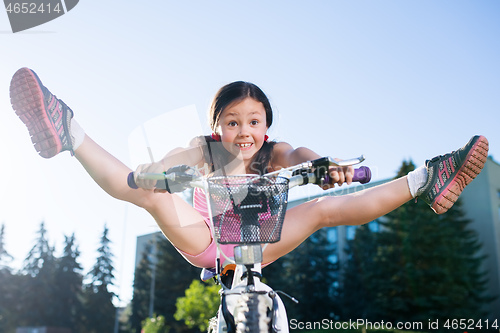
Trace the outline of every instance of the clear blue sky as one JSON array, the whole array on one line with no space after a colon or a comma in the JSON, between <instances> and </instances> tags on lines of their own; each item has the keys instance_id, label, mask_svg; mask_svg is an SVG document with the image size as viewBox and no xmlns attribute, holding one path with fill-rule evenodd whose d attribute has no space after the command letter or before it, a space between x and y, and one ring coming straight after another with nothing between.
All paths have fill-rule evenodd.
<instances>
[{"instance_id":1,"label":"clear blue sky","mask_svg":"<svg viewBox=\"0 0 500 333\"><path fill-rule=\"evenodd\" d=\"M3 179L0 192L0 222L6 225L6 248L19 261L23 260L33 244L40 222L44 220L57 253L61 253L64 234L75 233L82 253L81 261L87 272L93 263L104 224L109 226L117 271L117 290L123 303L130 301L136 236L158 230L153 219L137 208L108 197L90 178L76 160L67 153L45 161L34 152L26 129L10 108L9 84L14 71L25 66L34 69L51 91L72 107L79 122L90 136L117 157L134 168L129 152L129 137L137 126L169 111L189 105L196 105L199 119L179 117L165 126L165 133L183 133L194 127L207 134L206 111L212 97L220 86L237 79L255 82L269 95L277 116L269 137L298 146L306 146L323 155L346 158L365 154L376 179L393 177L403 159L411 159L418 165L435 155L459 148L474 134L483 134L489 138L491 155L500 159L498 126L500 117L500 2L496 0L368 1L233 1L129 1L82 1L69 13L51 22L24 32L12 34L6 13L0 10L0 36L3 62L0 68L0 173ZM184 144L188 139L179 134L173 139L153 143L168 149Z\"/></svg>"}]
</instances>

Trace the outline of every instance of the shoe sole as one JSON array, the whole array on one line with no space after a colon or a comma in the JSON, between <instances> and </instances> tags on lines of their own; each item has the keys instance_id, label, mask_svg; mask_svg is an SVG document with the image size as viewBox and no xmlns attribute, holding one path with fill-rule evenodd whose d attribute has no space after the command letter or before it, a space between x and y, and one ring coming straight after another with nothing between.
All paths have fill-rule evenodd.
<instances>
[{"instance_id":1,"label":"shoe sole","mask_svg":"<svg viewBox=\"0 0 500 333\"><path fill-rule=\"evenodd\" d=\"M44 95L40 87L41 83L34 72L27 68L21 68L13 76L10 87L10 96L12 106L18 116L27 127L33 143L37 152L44 158L49 158L54 156L62 150L62 144L53 119L49 116L48 112L45 108ZM58 120L63 114L58 110L53 111ZM57 103L55 97L52 103Z\"/></svg>"},{"instance_id":2,"label":"shoe sole","mask_svg":"<svg viewBox=\"0 0 500 333\"><path fill-rule=\"evenodd\" d=\"M438 214L442 214L449 210L457 200L464 189L481 171L487 159L489 146L488 140L484 136L480 136L468 154L462 166L448 186L442 190L442 193L437 196L431 208Z\"/></svg>"}]
</instances>

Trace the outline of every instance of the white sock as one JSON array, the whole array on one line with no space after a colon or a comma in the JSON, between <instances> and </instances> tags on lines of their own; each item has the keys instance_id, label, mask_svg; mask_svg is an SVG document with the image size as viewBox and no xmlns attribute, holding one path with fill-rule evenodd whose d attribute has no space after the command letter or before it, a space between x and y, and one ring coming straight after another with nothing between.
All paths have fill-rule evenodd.
<instances>
[{"instance_id":1,"label":"white sock","mask_svg":"<svg viewBox=\"0 0 500 333\"><path fill-rule=\"evenodd\" d=\"M71 120L70 129L70 134L72 138L72 142L73 150L74 151L80 146L84 139L85 135L83 128L79 125L75 119L76 118L72 118Z\"/></svg>"},{"instance_id":2,"label":"white sock","mask_svg":"<svg viewBox=\"0 0 500 333\"><path fill-rule=\"evenodd\" d=\"M417 191L423 186L424 186L427 181L428 173L427 174L427 169L424 165L408 173L407 177L409 189L411 194L414 199L416 196Z\"/></svg>"}]
</instances>

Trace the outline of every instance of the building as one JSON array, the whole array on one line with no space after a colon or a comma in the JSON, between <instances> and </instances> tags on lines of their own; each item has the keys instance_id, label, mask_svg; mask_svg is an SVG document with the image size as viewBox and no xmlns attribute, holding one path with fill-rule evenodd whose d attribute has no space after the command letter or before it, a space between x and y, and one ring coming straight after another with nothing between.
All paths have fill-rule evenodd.
<instances>
[{"instance_id":1,"label":"building","mask_svg":"<svg viewBox=\"0 0 500 333\"><path fill-rule=\"evenodd\" d=\"M467 217L472 220L471 226L477 233L480 240L483 244L480 255L484 255L486 258L483 263L483 270L487 272L489 295L498 297L489 307L490 319L496 319L500 318L500 164L489 157L482 172L464 191L461 196L463 201L463 206Z\"/></svg>"},{"instance_id":2,"label":"building","mask_svg":"<svg viewBox=\"0 0 500 333\"><path fill-rule=\"evenodd\" d=\"M137 237L136 244L136 248L135 267L138 267L144 253L148 247L146 246L150 245L148 253L147 253L149 261L153 264L157 263L156 256L156 242L164 235L159 231L154 233L142 235Z\"/></svg>"},{"instance_id":3,"label":"building","mask_svg":"<svg viewBox=\"0 0 500 333\"><path fill-rule=\"evenodd\" d=\"M488 284L488 295L499 296L496 300L488 305L485 310L489 313L488 319L492 320L500 318L500 164L489 157L482 172L464 191L461 196L466 217L473 221L469 226L476 231L480 241L483 245L478 255L487 257L483 262L483 271L487 272ZM333 255L333 259L345 263L345 251L347 240L354 238L355 226L340 226L331 229L330 239L337 244L337 253ZM323 195L342 195L356 192L363 189L376 186L387 182L392 179L387 179L366 184L340 188L336 190L292 200L288 203L289 208ZM154 235L161 236L161 232L138 237L137 244L136 267L147 242L151 241ZM377 229L377 223L371 223L370 227Z\"/></svg>"}]
</instances>

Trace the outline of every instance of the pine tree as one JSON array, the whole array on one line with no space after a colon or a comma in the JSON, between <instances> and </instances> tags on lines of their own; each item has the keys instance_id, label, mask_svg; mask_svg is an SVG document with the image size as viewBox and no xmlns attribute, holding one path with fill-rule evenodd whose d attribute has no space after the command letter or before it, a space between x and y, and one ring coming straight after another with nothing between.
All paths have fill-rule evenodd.
<instances>
[{"instance_id":1,"label":"pine tree","mask_svg":"<svg viewBox=\"0 0 500 333\"><path fill-rule=\"evenodd\" d=\"M132 332L140 333L141 329L141 324L149 315L150 290L152 278L151 260L149 258L152 252L153 244L147 244L144 252L142 253L140 262L135 271L132 305L132 313L129 319Z\"/></svg>"},{"instance_id":2,"label":"pine tree","mask_svg":"<svg viewBox=\"0 0 500 333\"><path fill-rule=\"evenodd\" d=\"M110 247L110 241L108 237L108 229L106 225L100 240L100 246L98 249L98 257L94 266L88 274L90 281L84 288L85 325L87 333L113 332L114 327L116 310L112 302L114 294L108 290L113 284L114 277L113 256Z\"/></svg>"},{"instance_id":3,"label":"pine tree","mask_svg":"<svg viewBox=\"0 0 500 333\"><path fill-rule=\"evenodd\" d=\"M360 278L368 304L362 304L362 312L370 321L382 320L394 322L426 322L437 319L443 324L445 319L460 318L480 318L483 314L480 309L482 304L489 299L483 295L485 286L484 275L479 271L483 258L477 256L477 251L481 246L475 233L468 228L470 221L465 219L460 200L446 214L436 215L423 200L409 202L385 216L381 223L381 231L370 236L376 242L363 247L363 252L357 254L357 260L361 259L367 261L362 264L372 268ZM397 177L406 174L414 168L413 162L404 162ZM354 242L364 242L368 240L361 233L356 235ZM362 267L359 262L355 264L353 255L348 266ZM344 293L348 295L354 290L346 289ZM357 313L347 315L359 315L359 308Z\"/></svg>"},{"instance_id":4,"label":"pine tree","mask_svg":"<svg viewBox=\"0 0 500 333\"><path fill-rule=\"evenodd\" d=\"M59 316L59 326L72 329L76 333L81 325L80 318L83 309L82 304L82 283L83 277L81 273L82 267L77 261L80 253L76 244L74 233L70 236L65 236L65 244L63 256L59 258L55 277L58 287L55 294L54 305Z\"/></svg>"},{"instance_id":5,"label":"pine tree","mask_svg":"<svg viewBox=\"0 0 500 333\"><path fill-rule=\"evenodd\" d=\"M0 270L5 269L6 269L10 271L9 265L13 259L13 258L7 251L5 247L5 240L4 242L5 236L5 224L3 223L0 229Z\"/></svg>"},{"instance_id":6,"label":"pine tree","mask_svg":"<svg viewBox=\"0 0 500 333\"><path fill-rule=\"evenodd\" d=\"M334 285L337 280L336 275L339 269L329 258L331 254L335 252L335 245L327 239L327 229L321 229L312 235L296 249L265 268L263 274L268 284L274 289L283 291L299 300L299 304L291 303L285 296L283 299L287 308L288 316L299 321L312 321L333 318L338 311L334 298Z\"/></svg>"},{"instance_id":7,"label":"pine tree","mask_svg":"<svg viewBox=\"0 0 500 333\"><path fill-rule=\"evenodd\" d=\"M373 318L369 305L373 303L375 297L370 282L374 277L379 269L373 259L377 248L377 235L370 228L368 224L357 227L354 239L348 241L346 252L348 259L343 268L338 290L339 294L338 296L341 318L345 320L363 318Z\"/></svg>"},{"instance_id":8,"label":"pine tree","mask_svg":"<svg viewBox=\"0 0 500 333\"><path fill-rule=\"evenodd\" d=\"M387 215L388 220L385 224L388 233L381 233L380 242L381 247L379 259L386 258L384 268L388 270L389 275L394 282L392 290L388 293L381 291L377 296L376 308L390 314L393 320L408 320L423 321L431 319L468 318L480 318L482 314L480 308L481 303L487 300L482 295L485 285L484 277L479 271L482 258L478 258L476 254L481 245L475 233L467 227L471 221L464 218L460 198L446 214L438 215L431 211L427 204L421 200L416 203L411 201ZM398 177L413 169L414 165L410 162L402 165Z\"/></svg>"},{"instance_id":9,"label":"pine tree","mask_svg":"<svg viewBox=\"0 0 500 333\"><path fill-rule=\"evenodd\" d=\"M0 332L11 332L15 331L18 316L17 307L17 302L18 298L17 296L18 292L16 276L12 274L9 270L5 269L0 269Z\"/></svg>"},{"instance_id":10,"label":"pine tree","mask_svg":"<svg viewBox=\"0 0 500 333\"><path fill-rule=\"evenodd\" d=\"M17 294L18 290L16 282L16 276L12 274L11 269L9 265L13 258L6 250L4 241L5 237L5 226L3 223L0 229L0 332L9 332L15 330L16 319L17 315L16 306Z\"/></svg>"},{"instance_id":11,"label":"pine tree","mask_svg":"<svg viewBox=\"0 0 500 333\"><path fill-rule=\"evenodd\" d=\"M47 238L47 231L45 228L45 224L42 220L38 233L38 237L35 242L35 244L29 252L24 265L23 272L33 277L38 276L44 265L49 264L53 264L55 261L54 252L54 248L50 246L49 242Z\"/></svg>"},{"instance_id":12,"label":"pine tree","mask_svg":"<svg viewBox=\"0 0 500 333\"><path fill-rule=\"evenodd\" d=\"M157 242L158 250L158 261L156 271L155 285L154 312L155 314L164 316L166 321L167 326L171 327L173 331L178 333L191 331L187 327L183 322L175 320L173 316L176 311L176 302L179 297L184 297L186 288L187 290L194 279L199 279L201 269L193 266L186 262L186 261L170 243L167 239L163 238Z\"/></svg>"},{"instance_id":13,"label":"pine tree","mask_svg":"<svg viewBox=\"0 0 500 333\"><path fill-rule=\"evenodd\" d=\"M485 304L494 300L495 297L486 294L487 286L487 281L486 272L481 270L483 260L486 256L478 256L477 253L481 250L482 245L476 232L469 228L471 221L465 218L465 214L462 209L462 202L459 200L450 211L446 213L445 218L441 222L446 224L452 231L446 242L448 246L447 261L452 283L448 284L444 280L448 295L450 295L449 301L445 310L454 318L459 319L468 317L476 319L485 318L486 313L482 312L481 307Z\"/></svg>"},{"instance_id":14,"label":"pine tree","mask_svg":"<svg viewBox=\"0 0 500 333\"><path fill-rule=\"evenodd\" d=\"M22 272L26 274L21 279L22 283L20 299L20 308L22 323L29 326L57 326L58 321L57 314L52 306L47 306L47 302L53 300L57 287L55 282L56 260L54 256L54 248L50 246L47 237L47 232L43 221L38 232L38 237L33 247L30 251L27 257Z\"/></svg>"}]
</instances>

